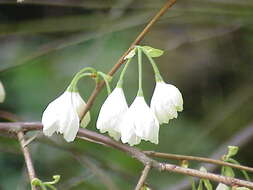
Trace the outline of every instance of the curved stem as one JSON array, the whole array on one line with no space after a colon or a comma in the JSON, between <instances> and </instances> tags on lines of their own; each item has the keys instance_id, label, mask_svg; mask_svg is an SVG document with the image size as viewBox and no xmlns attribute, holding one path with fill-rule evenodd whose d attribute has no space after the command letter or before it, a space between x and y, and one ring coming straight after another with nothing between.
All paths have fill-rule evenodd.
<instances>
[{"instance_id":1,"label":"curved stem","mask_svg":"<svg viewBox=\"0 0 253 190\"><path fill-rule=\"evenodd\" d=\"M78 75L87 71L90 71L94 73L96 72L96 69L95 69L91 67L86 67L82 69L75 74Z\"/></svg>"},{"instance_id":2,"label":"curved stem","mask_svg":"<svg viewBox=\"0 0 253 190\"><path fill-rule=\"evenodd\" d=\"M72 80L70 84L67 89L68 91L72 92L76 92L78 91L77 84L80 79L87 76L91 76L93 74L89 73L82 73L84 74L78 73L80 74L76 74L74 78Z\"/></svg>"},{"instance_id":3,"label":"curved stem","mask_svg":"<svg viewBox=\"0 0 253 190\"><path fill-rule=\"evenodd\" d=\"M155 62L151 56L144 50L142 48L142 50L145 54L149 60L153 68L155 74L156 82L164 81L163 80L163 79L157 66Z\"/></svg>"},{"instance_id":4,"label":"curved stem","mask_svg":"<svg viewBox=\"0 0 253 190\"><path fill-rule=\"evenodd\" d=\"M139 80L138 78L139 82L139 87L138 91L137 96L143 96L142 83L142 52L140 48L139 47L137 48L138 52L138 68Z\"/></svg>"},{"instance_id":5,"label":"curved stem","mask_svg":"<svg viewBox=\"0 0 253 190\"><path fill-rule=\"evenodd\" d=\"M120 75L120 77L118 81L116 86L119 88L122 88L123 84L123 79L126 71L130 62L131 62L132 58L131 58L126 61L128 62L126 62L124 67Z\"/></svg>"},{"instance_id":6,"label":"curved stem","mask_svg":"<svg viewBox=\"0 0 253 190\"><path fill-rule=\"evenodd\" d=\"M106 84L107 91L108 95L111 93L111 89L109 84L108 75L105 74L101 72L98 72L98 73L104 80ZM111 77L110 75L109 77Z\"/></svg>"}]
</instances>

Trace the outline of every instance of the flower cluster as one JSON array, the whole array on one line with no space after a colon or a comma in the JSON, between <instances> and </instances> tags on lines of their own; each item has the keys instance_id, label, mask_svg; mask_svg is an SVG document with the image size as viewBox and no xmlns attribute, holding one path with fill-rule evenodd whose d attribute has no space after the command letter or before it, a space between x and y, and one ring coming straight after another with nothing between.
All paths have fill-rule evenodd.
<instances>
[{"instance_id":1,"label":"flower cluster","mask_svg":"<svg viewBox=\"0 0 253 190\"><path fill-rule=\"evenodd\" d=\"M177 118L178 112L183 110L183 99L179 90L174 86L170 84L166 84L163 80L155 63L152 57L158 57L164 53L160 50L145 46L137 46L126 56L127 62L121 74L120 78L116 87L113 91L107 98L101 108L97 122L97 128L103 133L108 132L108 134L116 140L120 140L124 143L128 143L132 146L138 144L143 140L158 144L159 130L159 124L168 123L170 119ZM123 82L123 77L130 61L135 55L137 51L138 56L139 74L139 89L137 95L132 104L131 104L129 108L122 88ZM144 98L142 88L142 53L144 53L148 58L154 69L156 80L156 86L151 101L150 108L147 104Z\"/></svg>"},{"instance_id":2,"label":"flower cluster","mask_svg":"<svg viewBox=\"0 0 253 190\"><path fill-rule=\"evenodd\" d=\"M79 127L86 127L90 121L90 113L85 113L86 104L78 92L77 84L80 79L85 76L93 76L97 83L99 75L105 80L107 88L108 96L101 108L96 125L102 134L108 132L108 134L116 140L120 140L124 143L128 143L132 146L138 144L143 140L158 144L159 134L159 124L168 123L172 118L177 118L177 112L183 111L183 99L179 90L174 86L170 84L166 84L163 80L153 58L161 56L163 51L147 46L136 46L125 58L127 61L122 71L116 87L111 93L109 83L111 78L101 72L97 72L92 68L84 68L77 73L64 93L48 105L42 116L43 131L45 135L50 136L55 132L63 134L66 141L70 142L74 140L78 132ZM136 54L138 58L139 82L139 87L137 95L132 104L129 107L123 91L123 79L128 66ZM154 70L156 81L156 86L151 100L150 107L145 101L142 88L142 55L145 54L149 60ZM87 71L91 71L91 73L87 73Z\"/></svg>"}]
</instances>

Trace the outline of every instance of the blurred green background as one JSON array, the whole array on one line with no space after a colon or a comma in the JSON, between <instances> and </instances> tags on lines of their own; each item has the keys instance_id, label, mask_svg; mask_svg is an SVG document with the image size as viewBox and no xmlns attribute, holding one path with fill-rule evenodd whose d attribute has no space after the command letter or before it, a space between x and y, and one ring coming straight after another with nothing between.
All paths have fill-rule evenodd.
<instances>
[{"instance_id":1,"label":"blurred green background","mask_svg":"<svg viewBox=\"0 0 253 190\"><path fill-rule=\"evenodd\" d=\"M184 111L167 125L161 125L159 145L143 142L137 146L144 150L152 150L173 153L219 158L226 150L227 145L240 145L240 151L236 159L245 165L253 167L253 118L253 90L252 86L253 76L253 0L181 0L163 16L143 40L142 44L165 50L165 54L156 61L165 80L177 86L182 92L184 99ZM42 113L47 104L62 93L76 72L87 65L107 73L129 46L148 21L166 1L162 0L27 0L20 4L13 0L0 0L0 79L5 86L7 95L5 103L0 105L0 109L15 113L25 121L40 121ZM61 190L134 189L143 166L132 158L118 151L82 140L67 144L60 135L48 139L39 133L39 138L29 146L38 177L43 180L51 180L52 175L59 174L63 177L57 187ZM0 134L0 190L22 190L29 189L23 158L17 140L10 138L5 134ZM187 189L187 177L171 173L161 173L155 170L150 173L147 181L152 189L159 190L173 189L174 190ZM135 60L126 73L125 92L129 105L133 100L137 91L137 65ZM154 77L152 69L146 60L144 64L144 89L145 99L149 103L154 87ZM97 99L91 110L92 120L87 129L96 130L95 125L99 110L106 97L105 88ZM79 85L82 97L87 100L94 86L94 81L85 78ZM119 71L114 77L112 84L113 88L119 75ZM197 168L201 166L193 163L192 167ZM32 137L36 132L26 134ZM68 152L70 148L75 154ZM214 171L219 173L219 167Z\"/></svg>"}]
</instances>

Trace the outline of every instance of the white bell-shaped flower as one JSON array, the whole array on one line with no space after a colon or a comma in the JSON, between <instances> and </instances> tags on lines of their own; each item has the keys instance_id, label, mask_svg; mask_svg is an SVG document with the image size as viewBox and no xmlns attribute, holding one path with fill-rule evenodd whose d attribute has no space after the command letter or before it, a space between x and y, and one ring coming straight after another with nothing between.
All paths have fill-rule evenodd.
<instances>
[{"instance_id":1,"label":"white bell-shaped flower","mask_svg":"<svg viewBox=\"0 0 253 190\"><path fill-rule=\"evenodd\" d=\"M3 85L1 81L0 82L0 103L4 102L5 98L5 90Z\"/></svg>"},{"instance_id":2,"label":"white bell-shaped flower","mask_svg":"<svg viewBox=\"0 0 253 190\"><path fill-rule=\"evenodd\" d=\"M86 104L83 100L78 92L71 92L67 90L60 96L49 104L44 112L42 117L43 131L46 136L51 136L54 132L58 132L64 135L64 137L67 142L70 142L74 140L77 134L79 127L80 118L83 114ZM86 127L90 120L90 116L89 112L88 112L81 123L82 127Z\"/></svg>"},{"instance_id":3,"label":"white bell-shaped flower","mask_svg":"<svg viewBox=\"0 0 253 190\"><path fill-rule=\"evenodd\" d=\"M121 132L121 139L123 143L129 143L132 147L132 145L139 144L142 139L153 143L158 144L159 128L159 123L156 117L153 112L146 103L143 96L137 96L125 115L120 126Z\"/></svg>"},{"instance_id":4,"label":"white bell-shaped flower","mask_svg":"<svg viewBox=\"0 0 253 190\"><path fill-rule=\"evenodd\" d=\"M117 140L121 137L121 132L120 134L119 126L126 111L127 111L128 107L124 94L123 89L117 86L107 98L101 108L98 118L96 126L100 131L102 133L108 132L110 136Z\"/></svg>"},{"instance_id":5,"label":"white bell-shaped flower","mask_svg":"<svg viewBox=\"0 0 253 190\"><path fill-rule=\"evenodd\" d=\"M232 189L228 186L222 183L219 183L216 189L217 190L229 190Z\"/></svg>"},{"instance_id":6,"label":"white bell-shaped flower","mask_svg":"<svg viewBox=\"0 0 253 190\"><path fill-rule=\"evenodd\" d=\"M183 99L181 94L179 90L174 85L168 84L162 81L156 82L156 86L151 100L151 108L154 112L160 124L164 123L168 123L170 119L177 118L177 112L183 110Z\"/></svg>"}]
</instances>

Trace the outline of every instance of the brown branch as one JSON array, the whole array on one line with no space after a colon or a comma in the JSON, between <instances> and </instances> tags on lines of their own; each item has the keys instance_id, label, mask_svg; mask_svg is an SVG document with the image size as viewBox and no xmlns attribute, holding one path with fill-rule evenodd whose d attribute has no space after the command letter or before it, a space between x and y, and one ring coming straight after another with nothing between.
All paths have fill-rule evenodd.
<instances>
[{"instance_id":1,"label":"brown branch","mask_svg":"<svg viewBox=\"0 0 253 190\"><path fill-rule=\"evenodd\" d=\"M160 18L166 11L176 3L176 0L167 0L167 1L163 7L160 10L150 21L143 30L137 37L134 42L130 45L129 49L121 56L117 62L113 67L108 73L108 75L112 76L120 67L125 61L124 59L126 55L130 52L133 47L141 42L145 36L150 30L150 29ZM83 113L82 117L82 119L92 106L98 94L101 90L105 84L104 80L103 82L102 80L96 87L93 91L87 102L87 104Z\"/></svg>"},{"instance_id":2,"label":"brown branch","mask_svg":"<svg viewBox=\"0 0 253 190\"><path fill-rule=\"evenodd\" d=\"M174 165L165 163L165 164L162 165L162 171L167 171L174 172L190 176L201 178L203 178L218 182L223 183L230 186L240 186L247 187L251 189L253 188L253 183L248 181L238 179L230 177L227 177L215 174L208 172L204 172L188 168L181 167Z\"/></svg>"},{"instance_id":3,"label":"brown branch","mask_svg":"<svg viewBox=\"0 0 253 190\"><path fill-rule=\"evenodd\" d=\"M152 157L168 159L176 160L180 160L180 161L184 160L188 160L201 162L214 164L218 165L227 166L238 169L243 170L250 171L248 172L253 172L253 168L245 166L239 165L234 164L226 162L219 160L212 159L203 157L190 156L174 154L167 153L163 153L151 151L144 151L145 154L150 156Z\"/></svg>"},{"instance_id":4,"label":"brown branch","mask_svg":"<svg viewBox=\"0 0 253 190\"><path fill-rule=\"evenodd\" d=\"M28 175L29 175L30 183L35 177L36 179L36 176L34 168L31 157L28 147L26 146L25 145L26 142L24 138L24 134L23 131L19 131L17 134L18 139L20 143L21 149L23 153L27 169ZM36 187L32 185L32 190L36 190L37 189Z\"/></svg>"},{"instance_id":5,"label":"brown branch","mask_svg":"<svg viewBox=\"0 0 253 190\"><path fill-rule=\"evenodd\" d=\"M98 142L119 150L126 153L132 157L139 161L144 165L150 164L154 168L160 171L168 171L172 172L200 178L203 178L218 182L223 183L230 186L234 186L234 185L247 187L253 189L253 183L244 180L240 180L235 178L227 177L211 173L207 173L199 171L194 169L184 168L176 165L165 163L161 163L147 156L145 153L138 149L121 143L113 140L109 137L103 135L86 129L79 129L78 133L78 137L84 137L93 140L94 142ZM39 122L12 122L14 123L8 122L4 123L0 121L0 131L5 132L14 133L18 130L28 131L37 130L42 130L43 125Z\"/></svg>"},{"instance_id":6,"label":"brown branch","mask_svg":"<svg viewBox=\"0 0 253 190\"><path fill-rule=\"evenodd\" d=\"M142 175L141 175L139 180L135 188L135 190L141 190L141 189L143 186L150 170L151 169L151 165L149 164L147 164L144 168L143 172L142 170Z\"/></svg>"}]
</instances>

